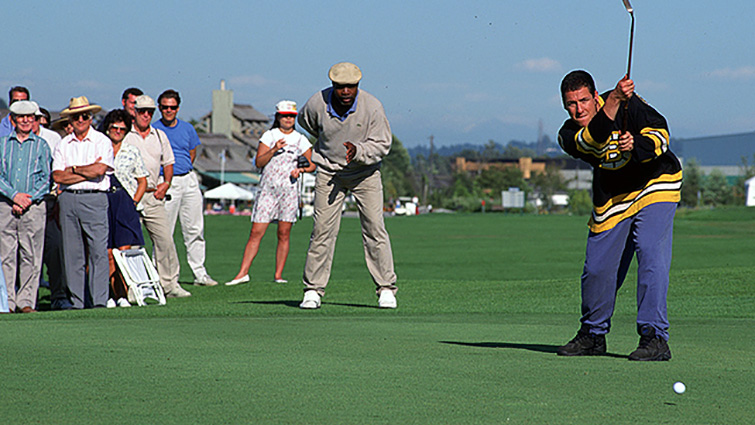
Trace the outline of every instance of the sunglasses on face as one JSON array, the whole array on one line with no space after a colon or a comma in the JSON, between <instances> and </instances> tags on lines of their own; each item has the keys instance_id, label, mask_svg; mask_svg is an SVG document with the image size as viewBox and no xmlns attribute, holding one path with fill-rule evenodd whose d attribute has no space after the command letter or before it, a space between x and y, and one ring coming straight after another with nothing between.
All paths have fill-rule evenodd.
<instances>
[{"instance_id":1,"label":"sunglasses on face","mask_svg":"<svg viewBox=\"0 0 755 425\"><path fill-rule=\"evenodd\" d=\"M75 114L70 117L73 122L81 120L86 121L90 120L92 116L91 115L90 113L78 113L80 114Z\"/></svg>"},{"instance_id":2,"label":"sunglasses on face","mask_svg":"<svg viewBox=\"0 0 755 425\"><path fill-rule=\"evenodd\" d=\"M111 131L116 131L125 132L127 129L127 127L123 126L121 126L111 125L110 128Z\"/></svg>"},{"instance_id":3,"label":"sunglasses on face","mask_svg":"<svg viewBox=\"0 0 755 425\"><path fill-rule=\"evenodd\" d=\"M177 105L160 105L160 109L163 110L178 110L179 106Z\"/></svg>"},{"instance_id":4,"label":"sunglasses on face","mask_svg":"<svg viewBox=\"0 0 755 425\"><path fill-rule=\"evenodd\" d=\"M154 109L136 109L136 112L139 114L147 114L151 115L154 113Z\"/></svg>"}]
</instances>

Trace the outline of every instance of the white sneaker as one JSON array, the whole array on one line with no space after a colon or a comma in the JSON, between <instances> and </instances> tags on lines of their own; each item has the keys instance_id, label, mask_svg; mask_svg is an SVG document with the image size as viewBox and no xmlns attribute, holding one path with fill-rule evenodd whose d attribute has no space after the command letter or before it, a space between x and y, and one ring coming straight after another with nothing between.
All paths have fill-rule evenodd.
<instances>
[{"instance_id":1,"label":"white sneaker","mask_svg":"<svg viewBox=\"0 0 755 425\"><path fill-rule=\"evenodd\" d=\"M299 306L302 309L315 309L320 308L321 302L321 298L316 290L309 290L304 293L303 301L302 301Z\"/></svg>"},{"instance_id":2,"label":"white sneaker","mask_svg":"<svg viewBox=\"0 0 755 425\"><path fill-rule=\"evenodd\" d=\"M231 286L243 283L246 283L250 281L250 278L248 274L236 279L234 279L225 283L226 286Z\"/></svg>"},{"instance_id":3,"label":"white sneaker","mask_svg":"<svg viewBox=\"0 0 755 425\"><path fill-rule=\"evenodd\" d=\"M206 275L201 278L197 279L195 279L194 284L196 286L214 286L218 285L218 282L213 279L208 275Z\"/></svg>"},{"instance_id":4,"label":"white sneaker","mask_svg":"<svg viewBox=\"0 0 755 425\"><path fill-rule=\"evenodd\" d=\"M120 307L131 307L131 305L127 299L125 298L121 298L117 300L117 306Z\"/></svg>"},{"instance_id":5,"label":"white sneaker","mask_svg":"<svg viewBox=\"0 0 755 425\"><path fill-rule=\"evenodd\" d=\"M393 291L389 290L390 289L385 289L380 292L378 303L379 308L389 309L393 309L397 308L397 301Z\"/></svg>"},{"instance_id":6,"label":"white sneaker","mask_svg":"<svg viewBox=\"0 0 755 425\"><path fill-rule=\"evenodd\" d=\"M191 293L183 289L180 285L176 285L172 290L168 291L165 292L165 296L169 298L179 298L190 297Z\"/></svg>"},{"instance_id":7,"label":"white sneaker","mask_svg":"<svg viewBox=\"0 0 755 425\"><path fill-rule=\"evenodd\" d=\"M283 284L288 283L287 279L279 278L278 279L274 279L274 282L277 283Z\"/></svg>"},{"instance_id":8,"label":"white sneaker","mask_svg":"<svg viewBox=\"0 0 755 425\"><path fill-rule=\"evenodd\" d=\"M106 303L106 307L109 308L115 308L116 306L116 302L114 299L110 298Z\"/></svg>"}]
</instances>

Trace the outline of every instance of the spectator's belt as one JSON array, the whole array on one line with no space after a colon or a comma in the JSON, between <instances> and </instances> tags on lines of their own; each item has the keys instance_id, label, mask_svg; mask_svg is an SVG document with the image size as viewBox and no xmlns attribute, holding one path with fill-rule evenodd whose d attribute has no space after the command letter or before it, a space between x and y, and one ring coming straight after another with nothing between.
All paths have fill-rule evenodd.
<instances>
[{"instance_id":1,"label":"spectator's belt","mask_svg":"<svg viewBox=\"0 0 755 425\"><path fill-rule=\"evenodd\" d=\"M66 192L76 194L86 194L101 193L105 193L106 191L90 189L81 190L75 189L65 189L64 192Z\"/></svg>"},{"instance_id":2,"label":"spectator's belt","mask_svg":"<svg viewBox=\"0 0 755 425\"><path fill-rule=\"evenodd\" d=\"M179 174L174 174L174 176L184 176L192 172L194 170L190 170L185 173Z\"/></svg>"}]
</instances>

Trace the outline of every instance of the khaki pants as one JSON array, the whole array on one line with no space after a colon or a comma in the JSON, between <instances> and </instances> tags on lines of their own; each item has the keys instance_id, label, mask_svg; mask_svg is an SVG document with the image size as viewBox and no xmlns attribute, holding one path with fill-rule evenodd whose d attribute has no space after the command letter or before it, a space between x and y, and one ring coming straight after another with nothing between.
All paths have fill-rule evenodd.
<instances>
[{"instance_id":1,"label":"khaki pants","mask_svg":"<svg viewBox=\"0 0 755 425\"><path fill-rule=\"evenodd\" d=\"M43 250L46 218L46 207L45 203L32 204L24 214L20 216L12 215L12 205L7 202L0 202L0 257L7 287L8 305L10 311L14 311L16 307L20 308L29 307L36 308L40 274L42 265ZM16 291L16 285L17 279L19 284L18 291Z\"/></svg>"},{"instance_id":2,"label":"khaki pants","mask_svg":"<svg viewBox=\"0 0 755 425\"><path fill-rule=\"evenodd\" d=\"M161 285L166 292L169 292L177 286L180 272L180 266L175 247L172 230L169 224L168 216L163 201L155 199L153 191L144 195L141 204L144 208L141 212L142 219L142 223L146 229L152 241L153 247L153 258L155 259L156 267L160 280Z\"/></svg>"},{"instance_id":3,"label":"khaki pants","mask_svg":"<svg viewBox=\"0 0 755 425\"><path fill-rule=\"evenodd\" d=\"M303 278L307 290L315 289L322 295L330 277L336 240L339 232L342 209L347 191L351 191L356 201L359 212L366 263L378 292L388 289L394 292L398 289L395 285L397 278L395 273L389 236L386 230L383 218L383 191L380 171L376 168L353 174L332 173L319 169L316 178L315 189L314 226L307 255Z\"/></svg>"}]
</instances>

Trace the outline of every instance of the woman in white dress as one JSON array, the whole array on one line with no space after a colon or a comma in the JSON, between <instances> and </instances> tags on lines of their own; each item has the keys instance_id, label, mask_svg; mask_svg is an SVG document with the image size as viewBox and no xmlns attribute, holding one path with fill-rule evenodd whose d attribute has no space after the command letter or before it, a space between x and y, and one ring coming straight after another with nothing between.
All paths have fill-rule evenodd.
<instances>
[{"instance_id":1,"label":"woman in white dress","mask_svg":"<svg viewBox=\"0 0 755 425\"><path fill-rule=\"evenodd\" d=\"M272 128L264 133L259 142L256 160L257 167L263 170L252 215L252 228L245 248L240 270L233 280L225 283L226 286L249 282L249 270L258 252L260 243L270 223L274 221L278 222L277 233L278 241L276 253L276 264L274 282L285 283L282 275L289 250L289 241L291 228L296 219L299 206L298 179L302 173L315 171L315 165L311 162L312 146L307 138L295 130L297 111L295 101L281 101L276 106L276 114ZM297 158L302 155L308 159L309 167L299 168Z\"/></svg>"}]
</instances>

